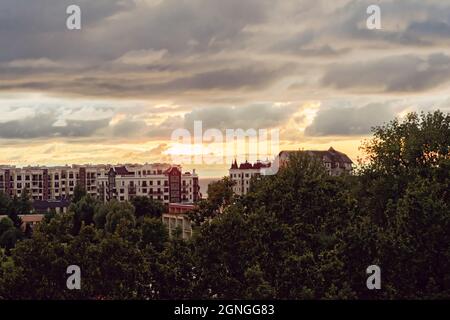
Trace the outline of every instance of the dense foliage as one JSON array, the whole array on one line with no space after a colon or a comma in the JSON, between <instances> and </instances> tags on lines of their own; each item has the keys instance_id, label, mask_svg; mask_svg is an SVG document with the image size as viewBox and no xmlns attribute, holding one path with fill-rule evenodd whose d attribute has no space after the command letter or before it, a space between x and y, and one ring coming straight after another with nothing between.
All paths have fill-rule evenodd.
<instances>
[{"instance_id":1,"label":"dense foliage","mask_svg":"<svg viewBox=\"0 0 450 320\"><path fill-rule=\"evenodd\" d=\"M131 204L114 202L106 204L82 194L72 205L68 213L50 217L34 231L32 238L18 241L14 249L0 253L0 297L8 299L185 299L189 298L256 299L427 299L450 298L450 115L435 112L427 114L410 114L402 121L395 120L374 130L374 137L362 146L369 161L362 163L356 175L335 177L327 175L321 163L304 155L292 156L288 165L275 176L261 177L253 181L249 195L233 198L231 180L226 178L210 187L208 200L202 201L191 216L199 225L192 240L184 241L177 236L170 238L161 222L162 207L139 198ZM69 291L66 287L66 267L75 264L82 269L82 290ZM382 273L382 290L368 290L366 286L366 268L374 264L380 266ZM14 228L14 222L10 219L0 221L0 237ZM0 195L0 207L4 201Z\"/></svg>"}]
</instances>

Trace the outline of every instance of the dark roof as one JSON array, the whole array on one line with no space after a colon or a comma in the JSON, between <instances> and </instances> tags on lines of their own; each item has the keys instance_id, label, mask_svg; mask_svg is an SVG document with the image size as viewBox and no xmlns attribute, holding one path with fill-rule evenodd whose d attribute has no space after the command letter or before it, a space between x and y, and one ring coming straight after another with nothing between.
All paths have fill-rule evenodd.
<instances>
[{"instance_id":1,"label":"dark roof","mask_svg":"<svg viewBox=\"0 0 450 320\"><path fill-rule=\"evenodd\" d=\"M41 210L53 209L60 208L69 207L70 203L70 201L66 199L64 200L33 200L32 204L34 209L38 211Z\"/></svg>"},{"instance_id":2,"label":"dark roof","mask_svg":"<svg viewBox=\"0 0 450 320\"><path fill-rule=\"evenodd\" d=\"M239 169L243 170L250 169L258 169L271 167L269 166L272 164L268 163L263 163L258 161L257 163L252 164L247 161L244 163L243 163L238 166L237 161L235 160L231 167L231 169Z\"/></svg>"},{"instance_id":3,"label":"dark roof","mask_svg":"<svg viewBox=\"0 0 450 320\"><path fill-rule=\"evenodd\" d=\"M298 151L284 151L280 152L280 155L284 153L287 153L288 155L292 153L307 153L308 155L315 156L322 159L323 161L333 163L344 163L353 164L353 161L345 154L341 152L335 150L334 148L330 147L329 150L325 151L310 150Z\"/></svg>"},{"instance_id":4,"label":"dark roof","mask_svg":"<svg viewBox=\"0 0 450 320\"><path fill-rule=\"evenodd\" d=\"M118 167L114 167L114 170L116 174L124 176L122 175L134 175L134 173L127 170L128 169L124 166L120 166Z\"/></svg>"},{"instance_id":5,"label":"dark roof","mask_svg":"<svg viewBox=\"0 0 450 320\"><path fill-rule=\"evenodd\" d=\"M244 163L240 164L239 169L251 169L253 168L252 164L247 161Z\"/></svg>"},{"instance_id":6,"label":"dark roof","mask_svg":"<svg viewBox=\"0 0 450 320\"><path fill-rule=\"evenodd\" d=\"M258 162L253 165L253 169L269 168L272 165L269 163L264 163Z\"/></svg>"}]
</instances>

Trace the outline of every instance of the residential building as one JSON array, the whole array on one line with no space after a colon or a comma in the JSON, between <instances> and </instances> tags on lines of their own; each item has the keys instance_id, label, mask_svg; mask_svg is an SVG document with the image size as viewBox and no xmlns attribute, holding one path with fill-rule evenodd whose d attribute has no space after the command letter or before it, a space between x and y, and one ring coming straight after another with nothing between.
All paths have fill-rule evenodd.
<instances>
[{"instance_id":1,"label":"residential building","mask_svg":"<svg viewBox=\"0 0 450 320\"><path fill-rule=\"evenodd\" d=\"M73 197L76 184L83 186L89 195L101 198L104 202L114 199L121 201L128 201L137 196L148 196L167 204L171 203L196 202L200 197L199 179L195 171L183 173L181 166L166 164L147 164L141 165L131 164L129 165L86 165L82 166L78 165L55 167L30 167L18 168L10 166L0 166L0 190L12 196L20 196L25 189L29 192L32 199L41 204L40 208L48 204L47 208L62 208L66 207L64 200L69 200ZM55 201L60 203L55 205Z\"/></svg>"},{"instance_id":2,"label":"residential building","mask_svg":"<svg viewBox=\"0 0 450 320\"><path fill-rule=\"evenodd\" d=\"M281 151L279 155L279 163L282 168L289 161L289 157L293 154L298 153L303 153L322 161L323 164L329 175L334 176L338 176L344 174L352 174L353 170L353 161L345 154L336 150L331 147L326 151L309 150L295 151Z\"/></svg>"},{"instance_id":3,"label":"residential building","mask_svg":"<svg viewBox=\"0 0 450 320\"><path fill-rule=\"evenodd\" d=\"M256 164L252 164L247 161L243 163L238 166L236 159L229 171L230 177L235 183L233 187L233 192L237 195L244 195L249 191L251 179L261 175L261 169L270 167L270 162L262 162L258 161Z\"/></svg>"},{"instance_id":4,"label":"residential building","mask_svg":"<svg viewBox=\"0 0 450 320\"><path fill-rule=\"evenodd\" d=\"M286 165L291 155L297 153L303 153L320 160L323 164L329 175L334 176L345 174L352 174L353 170L353 161L345 154L336 150L331 147L331 148L325 151L310 150L288 151L281 151L274 161L280 168ZM254 164L247 162L238 165L236 159L229 170L230 178L236 183L233 187L233 192L237 195L244 195L248 193L250 187L251 179L254 177L260 176L264 170L270 169L273 164L266 162L258 162Z\"/></svg>"},{"instance_id":5,"label":"residential building","mask_svg":"<svg viewBox=\"0 0 450 320\"><path fill-rule=\"evenodd\" d=\"M27 229L27 226L31 227L31 229L32 229L43 220L45 216L42 214L29 214L25 215L19 215L19 217L22 221L21 229L24 231ZM5 218L9 218L8 217L7 215L0 215L0 221Z\"/></svg>"},{"instance_id":6,"label":"residential building","mask_svg":"<svg viewBox=\"0 0 450 320\"><path fill-rule=\"evenodd\" d=\"M187 213L195 208L195 204L181 203L173 203L168 205L168 212L163 214L162 218L163 224L167 227L169 235L171 238L178 227L181 231L182 239L188 239L192 237L192 224Z\"/></svg>"}]
</instances>

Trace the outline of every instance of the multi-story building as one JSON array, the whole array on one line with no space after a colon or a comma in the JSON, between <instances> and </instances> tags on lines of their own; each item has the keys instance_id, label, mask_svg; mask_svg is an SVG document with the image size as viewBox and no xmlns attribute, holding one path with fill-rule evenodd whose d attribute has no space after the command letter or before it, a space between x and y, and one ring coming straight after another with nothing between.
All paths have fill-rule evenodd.
<instances>
[{"instance_id":1,"label":"multi-story building","mask_svg":"<svg viewBox=\"0 0 450 320\"><path fill-rule=\"evenodd\" d=\"M321 161L329 175L334 176L338 176L344 174L352 174L353 170L353 161L345 154L336 150L331 147L326 151L309 150L301 151L281 151L278 157L278 160L281 167L285 165L289 160L290 155L297 153L303 153L315 158Z\"/></svg>"},{"instance_id":2,"label":"multi-story building","mask_svg":"<svg viewBox=\"0 0 450 320\"><path fill-rule=\"evenodd\" d=\"M175 231L179 228L183 239L188 239L192 237L193 231L192 227L192 223L188 215L189 211L193 210L196 206L194 204L184 203L173 203L168 205L168 212L162 215L162 220L168 231L170 237L172 237Z\"/></svg>"},{"instance_id":3,"label":"multi-story building","mask_svg":"<svg viewBox=\"0 0 450 320\"><path fill-rule=\"evenodd\" d=\"M119 166L110 167L108 171L104 171L98 176L97 181L98 194L101 199L108 201L113 198L123 201L128 201L137 196L148 196L156 200L162 201L167 204L172 203L182 203L186 202L191 203L195 202L200 199L199 179L195 171L182 173L182 167L163 164L154 164L150 165L141 165Z\"/></svg>"},{"instance_id":4,"label":"multi-story building","mask_svg":"<svg viewBox=\"0 0 450 320\"><path fill-rule=\"evenodd\" d=\"M182 173L182 167L165 164L146 164L144 165L122 165L118 166L108 165L88 165L82 166L78 165L55 167L30 167L18 168L10 166L0 166L0 192L4 192L12 196L20 196L25 189L29 192L31 199L39 201L61 201L70 199L74 194L76 184L84 187L87 193L104 201L115 199L122 201L129 201L135 196L148 196L166 203L196 202L200 197L198 176L195 172L191 173Z\"/></svg>"},{"instance_id":5,"label":"multi-story building","mask_svg":"<svg viewBox=\"0 0 450 320\"><path fill-rule=\"evenodd\" d=\"M235 183L233 187L233 192L237 195L243 195L247 193L250 187L250 183L252 178L261 175L261 169L265 168L269 168L271 164L268 162L259 162L252 164L247 161L243 163L238 166L236 159L229 171L230 177Z\"/></svg>"},{"instance_id":6,"label":"multi-story building","mask_svg":"<svg viewBox=\"0 0 450 320\"><path fill-rule=\"evenodd\" d=\"M334 176L345 174L352 174L353 168L353 161L345 154L336 150L331 147L329 150L325 151L310 150L300 151L281 151L274 161L274 163L281 167L286 165L291 155L297 153L303 153L320 160L323 164L329 175ZM260 176L263 170L270 169L273 164L260 162L253 164L246 162L238 165L236 160L229 170L230 177L235 183L233 187L233 190L236 195L245 195L249 191L251 180L254 177ZM274 173L277 170L273 170Z\"/></svg>"}]
</instances>

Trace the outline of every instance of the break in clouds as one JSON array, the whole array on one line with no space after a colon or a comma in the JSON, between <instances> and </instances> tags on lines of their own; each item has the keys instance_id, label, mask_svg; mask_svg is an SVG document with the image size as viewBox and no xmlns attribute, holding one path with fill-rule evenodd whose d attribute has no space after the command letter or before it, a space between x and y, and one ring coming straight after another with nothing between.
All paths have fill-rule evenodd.
<instances>
[{"instance_id":1,"label":"break in clouds","mask_svg":"<svg viewBox=\"0 0 450 320\"><path fill-rule=\"evenodd\" d=\"M450 3L436 0L376 0L382 11L382 30L368 30L366 26L367 8L373 1L351 0L326 1L206 0L179 1L175 0L5 0L0 2L0 105L2 116L0 123L0 139L92 139L108 141L167 140L174 129L190 128L194 120L203 120L205 126L220 128L279 128L287 143L311 141L319 137L351 137L368 135L371 128L406 112L436 107L449 110L446 94L450 85ZM66 8L74 3L82 9L82 30L70 31L66 28Z\"/></svg>"}]
</instances>

